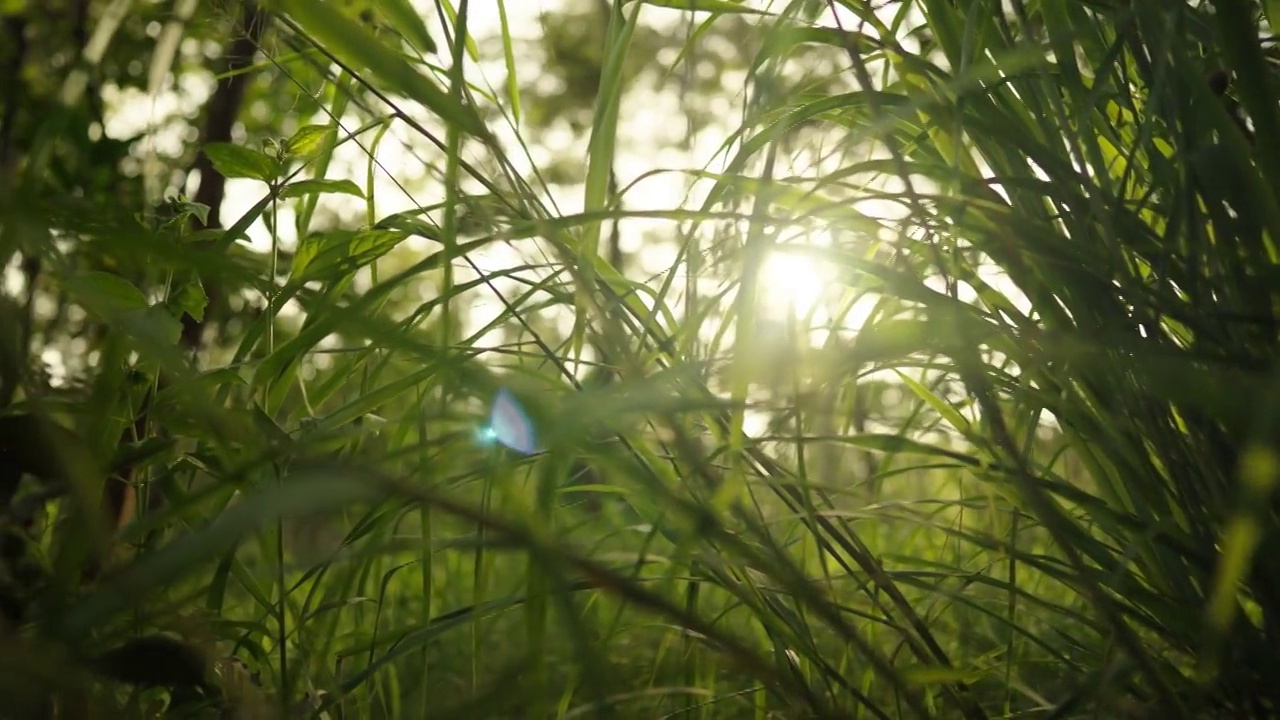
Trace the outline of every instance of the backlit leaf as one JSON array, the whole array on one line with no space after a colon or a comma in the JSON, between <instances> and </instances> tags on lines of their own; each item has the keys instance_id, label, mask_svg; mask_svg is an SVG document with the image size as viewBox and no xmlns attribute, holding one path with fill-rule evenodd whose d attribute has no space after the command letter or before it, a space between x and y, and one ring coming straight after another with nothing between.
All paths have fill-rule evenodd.
<instances>
[{"instance_id":1,"label":"backlit leaf","mask_svg":"<svg viewBox=\"0 0 1280 720\"><path fill-rule=\"evenodd\" d=\"M344 179L307 179L287 184L282 188L279 197L283 199L301 197L309 195L328 193L344 194L364 198L364 193L354 182Z\"/></svg>"},{"instance_id":2,"label":"backlit leaf","mask_svg":"<svg viewBox=\"0 0 1280 720\"><path fill-rule=\"evenodd\" d=\"M275 177L277 172L277 162L262 152L230 143L211 143L204 146L204 151L216 170L227 178L245 178L269 181Z\"/></svg>"}]
</instances>

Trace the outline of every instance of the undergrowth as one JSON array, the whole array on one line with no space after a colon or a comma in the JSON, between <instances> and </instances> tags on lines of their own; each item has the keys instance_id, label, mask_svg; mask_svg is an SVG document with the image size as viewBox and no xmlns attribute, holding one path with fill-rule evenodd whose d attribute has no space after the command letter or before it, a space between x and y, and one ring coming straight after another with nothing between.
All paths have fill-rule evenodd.
<instances>
[{"instance_id":1,"label":"undergrowth","mask_svg":"<svg viewBox=\"0 0 1280 720\"><path fill-rule=\"evenodd\" d=\"M466 20L511 4L272 2L174 5L160 19L194 38L228 28L216 94L251 76L266 98L292 87L299 104L202 138L170 158L145 133L121 147L93 140L84 77L101 78L105 60L94 41L132 32L129 3L102 4L75 63L5 97L0 243L10 263L0 342L4 521L0 687L9 717L725 718L1270 717L1278 704L1280 576L1276 512L1280 194L1280 110L1269 25L1260 2L895 2L601 2L599 71L573 210L539 172L520 111L521 52L504 18L497 46L506 84L476 70ZM684 8L685 37L661 78L673 84L717 31L750 51L738 108L712 161L659 174L689 191L678 207L642 209L615 165L636 70L636 31ZM801 258L830 282L810 308L769 307L771 257ZM380 143L407 136L429 178L392 201L378 188ZM645 219L668 247L661 273L647 273L618 249L619 227ZM237 217L212 177L252 184L257 201ZM158 41L146 58L153 79L178 69ZM173 182L152 163L193 163L195 181ZM44 29L39 7L17 3L8 18ZM356 172L335 171L336 156L364 158ZM256 227L270 239L265 253L247 243ZM491 418L496 397L521 410ZM344 197L358 213L325 211Z\"/></svg>"}]
</instances>

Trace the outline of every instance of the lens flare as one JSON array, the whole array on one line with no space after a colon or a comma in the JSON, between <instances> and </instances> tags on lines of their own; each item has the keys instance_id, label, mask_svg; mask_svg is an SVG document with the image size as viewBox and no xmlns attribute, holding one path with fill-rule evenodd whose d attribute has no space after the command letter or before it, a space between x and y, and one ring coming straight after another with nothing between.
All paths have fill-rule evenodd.
<instances>
[{"instance_id":1,"label":"lens flare","mask_svg":"<svg viewBox=\"0 0 1280 720\"><path fill-rule=\"evenodd\" d=\"M498 392L493 401L488 425L478 429L478 440L483 444L498 443L512 450L527 455L538 452L532 423L516 399L507 390L503 389Z\"/></svg>"}]
</instances>

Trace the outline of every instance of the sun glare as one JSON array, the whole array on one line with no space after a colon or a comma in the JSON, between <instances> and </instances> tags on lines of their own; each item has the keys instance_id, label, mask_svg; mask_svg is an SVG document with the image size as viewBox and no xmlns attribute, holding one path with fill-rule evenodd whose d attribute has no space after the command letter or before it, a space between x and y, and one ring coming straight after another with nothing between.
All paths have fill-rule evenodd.
<instances>
[{"instance_id":1,"label":"sun glare","mask_svg":"<svg viewBox=\"0 0 1280 720\"><path fill-rule=\"evenodd\" d=\"M805 317L816 310L816 314L821 314L821 308L817 307L829 287L831 279L825 268L809 257L777 249L770 252L762 264L760 275L759 296L762 302L761 313L780 320L789 316Z\"/></svg>"}]
</instances>

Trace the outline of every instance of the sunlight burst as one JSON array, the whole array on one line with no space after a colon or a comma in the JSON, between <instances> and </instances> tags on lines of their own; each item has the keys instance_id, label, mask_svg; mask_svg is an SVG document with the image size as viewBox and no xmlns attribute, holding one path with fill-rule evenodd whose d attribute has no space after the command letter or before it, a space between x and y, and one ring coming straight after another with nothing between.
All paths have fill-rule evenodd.
<instances>
[{"instance_id":1,"label":"sunlight burst","mask_svg":"<svg viewBox=\"0 0 1280 720\"><path fill-rule=\"evenodd\" d=\"M821 313L821 308L817 307L822 300L832 279L827 268L809 257L795 253L790 253L781 247L770 252L761 266L759 293L763 314L778 319L789 317L807 317L812 312Z\"/></svg>"}]
</instances>

